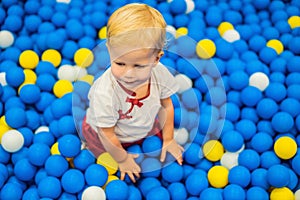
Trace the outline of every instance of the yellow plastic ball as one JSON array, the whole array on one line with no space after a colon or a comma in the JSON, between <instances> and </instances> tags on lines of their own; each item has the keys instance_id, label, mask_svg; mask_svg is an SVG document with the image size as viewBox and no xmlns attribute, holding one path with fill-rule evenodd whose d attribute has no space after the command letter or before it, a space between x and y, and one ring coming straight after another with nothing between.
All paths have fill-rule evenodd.
<instances>
[{"instance_id":1,"label":"yellow plastic ball","mask_svg":"<svg viewBox=\"0 0 300 200\"><path fill-rule=\"evenodd\" d=\"M221 188L225 187L228 183L228 176L229 172L227 168L223 166L213 166L208 172L208 180L211 186L215 187L216 188Z\"/></svg>"},{"instance_id":2,"label":"yellow plastic ball","mask_svg":"<svg viewBox=\"0 0 300 200\"><path fill-rule=\"evenodd\" d=\"M25 75L25 78L24 83L28 83L35 84L37 79L37 77L34 71L30 69L24 69L23 71Z\"/></svg>"},{"instance_id":3,"label":"yellow plastic ball","mask_svg":"<svg viewBox=\"0 0 300 200\"><path fill-rule=\"evenodd\" d=\"M53 49L49 49L45 51L44 51L42 55L42 60L45 61L51 62L55 67L58 67L60 65L62 58L60 52L56 51L58 50Z\"/></svg>"},{"instance_id":4,"label":"yellow plastic ball","mask_svg":"<svg viewBox=\"0 0 300 200\"><path fill-rule=\"evenodd\" d=\"M94 59L94 56L92 51L86 48L81 48L75 52L74 58L74 62L75 62L77 66L83 67L85 68L89 66L93 63Z\"/></svg>"},{"instance_id":5,"label":"yellow plastic ball","mask_svg":"<svg viewBox=\"0 0 300 200\"><path fill-rule=\"evenodd\" d=\"M294 194L290 189L286 187L281 187L283 188L274 188L271 192L270 196L270 200L294 200L295 198Z\"/></svg>"},{"instance_id":6,"label":"yellow plastic ball","mask_svg":"<svg viewBox=\"0 0 300 200\"><path fill-rule=\"evenodd\" d=\"M73 90L73 86L71 82L67 80L59 80L54 84L53 89L54 95L59 98L63 96L68 93L72 92Z\"/></svg>"},{"instance_id":7,"label":"yellow plastic ball","mask_svg":"<svg viewBox=\"0 0 300 200\"><path fill-rule=\"evenodd\" d=\"M113 175L109 175L107 181L106 182L102 188L105 189L109 182L110 183L112 181L116 180L120 180L119 179L117 176Z\"/></svg>"},{"instance_id":8,"label":"yellow plastic ball","mask_svg":"<svg viewBox=\"0 0 300 200\"><path fill-rule=\"evenodd\" d=\"M227 22L222 22L218 27L219 34L222 36L225 32L229 30L233 30L234 28L234 27L231 23Z\"/></svg>"},{"instance_id":9,"label":"yellow plastic ball","mask_svg":"<svg viewBox=\"0 0 300 200\"><path fill-rule=\"evenodd\" d=\"M22 67L26 69L35 69L39 62L39 58L38 54L31 50L26 50L21 53L19 58L19 62Z\"/></svg>"},{"instance_id":10,"label":"yellow plastic ball","mask_svg":"<svg viewBox=\"0 0 300 200\"><path fill-rule=\"evenodd\" d=\"M222 157L224 153L224 148L222 144L217 140L211 140L207 142L203 145L203 153L204 157L210 161L211 161L215 162L220 160Z\"/></svg>"},{"instance_id":11,"label":"yellow plastic ball","mask_svg":"<svg viewBox=\"0 0 300 200\"><path fill-rule=\"evenodd\" d=\"M273 40L269 40L266 45L269 47L274 49L277 53L277 54L281 54L283 52L284 48L283 44L278 40L276 39L271 39Z\"/></svg>"},{"instance_id":12,"label":"yellow plastic ball","mask_svg":"<svg viewBox=\"0 0 300 200\"><path fill-rule=\"evenodd\" d=\"M0 119L0 125L3 125L9 127L7 123L6 124L5 115L3 115Z\"/></svg>"},{"instance_id":13,"label":"yellow plastic ball","mask_svg":"<svg viewBox=\"0 0 300 200\"><path fill-rule=\"evenodd\" d=\"M196 48L196 52L199 57L203 59L209 59L213 57L215 55L216 51L216 47L213 41L209 39L205 39L201 40L197 43Z\"/></svg>"},{"instance_id":14,"label":"yellow plastic ball","mask_svg":"<svg viewBox=\"0 0 300 200\"><path fill-rule=\"evenodd\" d=\"M58 155L56 154L60 155L60 152L58 146L58 142L57 142L55 143L51 146L51 147L50 151L52 155Z\"/></svg>"},{"instance_id":15,"label":"yellow plastic ball","mask_svg":"<svg viewBox=\"0 0 300 200\"><path fill-rule=\"evenodd\" d=\"M277 140L276 141L274 145L274 150L277 156L283 159L289 159L293 157L297 152L297 143L292 138L287 136L282 136L284 137L281 137Z\"/></svg>"},{"instance_id":16,"label":"yellow plastic ball","mask_svg":"<svg viewBox=\"0 0 300 200\"><path fill-rule=\"evenodd\" d=\"M300 17L298 16L292 16L288 19L288 23L292 29L299 27L300 27Z\"/></svg>"},{"instance_id":17,"label":"yellow plastic ball","mask_svg":"<svg viewBox=\"0 0 300 200\"><path fill-rule=\"evenodd\" d=\"M101 154L97 159L97 164L99 164L105 167L108 172L109 175L115 174L117 172L118 168L118 164L108 152L105 152Z\"/></svg>"},{"instance_id":18,"label":"yellow plastic ball","mask_svg":"<svg viewBox=\"0 0 300 200\"><path fill-rule=\"evenodd\" d=\"M176 38L177 38L181 36L187 35L188 33L188 29L185 27L181 27L177 29L176 32Z\"/></svg>"},{"instance_id":19,"label":"yellow plastic ball","mask_svg":"<svg viewBox=\"0 0 300 200\"><path fill-rule=\"evenodd\" d=\"M107 27L105 26L103 27L99 30L98 35L99 39L106 39L107 35L106 36Z\"/></svg>"},{"instance_id":20,"label":"yellow plastic ball","mask_svg":"<svg viewBox=\"0 0 300 200\"><path fill-rule=\"evenodd\" d=\"M92 85L94 80L94 76L87 74L89 75L86 75L82 77L78 80L83 81L84 81L91 85Z\"/></svg>"},{"instance_id":21,"label":"yellow plastic ball","mask_svg":"<svg viewBox=\"0 0 300 200\"><path fill-rule=\"evenodd\" d=\"M2 124L0 124L0 141L1 143L1 139L4 134L8 131L12 129L11 128Z\"/></svg>"}]
</instances>

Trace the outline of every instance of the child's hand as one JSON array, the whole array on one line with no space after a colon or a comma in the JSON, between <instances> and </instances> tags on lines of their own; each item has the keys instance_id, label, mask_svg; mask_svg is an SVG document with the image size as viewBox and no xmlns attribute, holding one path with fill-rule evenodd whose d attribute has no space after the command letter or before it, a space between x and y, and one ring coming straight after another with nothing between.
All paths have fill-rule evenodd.
<instances>
[{"instance_id":1,"label":"child's hand","mask_svg":"<svg viewBox=\"0 0 300 200\"><path fill-rule=\"evenodd\" d=\"M182 165L183 160L182 155L184 148L178 144L177 143L173 138L171 141L164 141L163 144L161 155L161 162L164 162L166 155L167 151L168 152L177 160L178 164Z\"/></svg>"},{"instance_id":2,"label":"child's hand","mask_svg":"<svg viewBox=\"0 0 300 200\"><path fill-rule=\"evenodd\" d=\"M127 154L127 157L123 162L119 163L119 167L121 174L121 180L124 180L126 173L127 173L131 180L135 183L135 175L138 179L140 177L139 173L141 172L139 165L137 165L134 159L138 157L140 155L136 154Z\"/></svg>"}]
</instances>

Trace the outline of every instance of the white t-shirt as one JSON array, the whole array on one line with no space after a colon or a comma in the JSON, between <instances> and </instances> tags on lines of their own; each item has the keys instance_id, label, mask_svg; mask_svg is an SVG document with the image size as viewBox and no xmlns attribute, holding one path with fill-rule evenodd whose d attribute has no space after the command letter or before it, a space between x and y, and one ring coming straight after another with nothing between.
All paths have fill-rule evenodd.
<instances>
[{"instance_id":1,"label":"white t-shirt","mask_svg":"<svg viewBox=\"0 0 300 200\"><path fill-rule=\"evenodd\" d=\"M115 132L121 143L133 142L144 138L152 128L156 117L161 106L160 100L169 97L178 90L178 86L173 76L166 67L160 63L152 69L149 87L149 96L138 101L134 105L135 97L117 82L111 72L111 68L107 69L94 83L91 88L88 95L89 101L89 107L87 110L86 121L96 132L98 127L111 127L115 126Z\"/></svg>"}]
</instances>

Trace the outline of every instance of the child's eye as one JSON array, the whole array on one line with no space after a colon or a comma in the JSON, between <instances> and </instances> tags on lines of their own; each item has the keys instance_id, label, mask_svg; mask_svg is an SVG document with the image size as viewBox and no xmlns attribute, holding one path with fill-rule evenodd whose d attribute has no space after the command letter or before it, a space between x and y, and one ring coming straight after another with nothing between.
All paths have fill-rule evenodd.
<instances>
[{"instance_id":1,"label":"child's eye","mask_svg":"<svg viewBox=\"0 0 300 200\"><path fill-rule=\"evenodd\" d=\"M116 62L114 63L120 66L125 66L125 63L120 62Z\"/></svg>"},{"instance_id":2,"label":"child's eye","mask_svg":"<svg viewBox=\"0 0 300 200\"><path fill-rule=\"evenodd\" d=\"M146 67L148 65L139 65L137 64L133 66L136 68L137 68L141 69Z\"/></svg>"}]
</instances>

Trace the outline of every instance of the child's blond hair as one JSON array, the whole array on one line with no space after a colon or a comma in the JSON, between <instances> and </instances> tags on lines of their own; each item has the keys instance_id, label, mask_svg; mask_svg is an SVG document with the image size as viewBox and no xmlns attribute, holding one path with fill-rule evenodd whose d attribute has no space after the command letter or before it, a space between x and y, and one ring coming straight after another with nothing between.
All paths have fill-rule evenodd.
<instances>
[{"instance_id":1,"label":"child's blond hair","mask_svg":"<svg viewBox=\"0 0 300 200\"><path fill-rule=\"evenodd\" d=\"M165 44L166 30L166 23L163 17L160 12L153 8L145 4L136 3L132 3L124 6L116 10L111 16L108 21L107 28L107 43L109 47L122 47L131 46L131 48L151 48L159 50L162 50Z\"/></svg>"}]
</instances>

